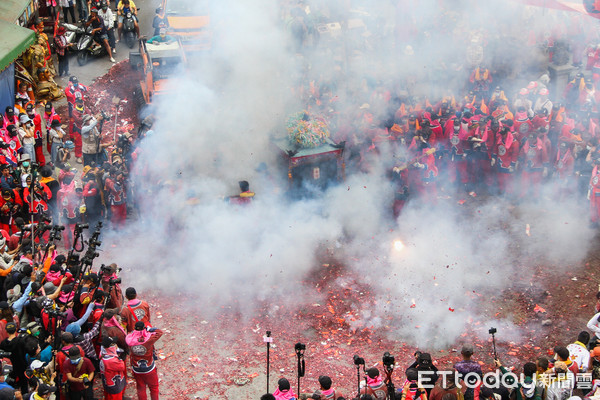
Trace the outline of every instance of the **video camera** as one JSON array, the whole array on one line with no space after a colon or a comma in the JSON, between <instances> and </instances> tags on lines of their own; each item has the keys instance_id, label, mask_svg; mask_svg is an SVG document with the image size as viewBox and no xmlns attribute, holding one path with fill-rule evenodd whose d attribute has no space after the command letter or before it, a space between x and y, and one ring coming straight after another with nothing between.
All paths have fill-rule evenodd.
<instances>
[{"instance_id":1,"label":"video camera","mask_svg":"<svg viewBox=\"0 0 600 400\"><path fill-rule=\"evenodd\" d=\"M121 149L122 149L123 153L127 153L131 145L129 138L124 135L120 135L117 140L116 146Z\"/></svg>"},{"instance_id":2,"label":"video camera","mask_svg":"<svg viewBox=\"0 0 600 400\"><path fill-rule=\"evenodd\" d=\"M302 352L306 350L306 345L301 343L296 343L294 349L295 347L295 352L298 353Z\"/></svg>"},{"instance_id":3,"label":"video camera","mask_svg":"<svg viewBox=\"0 0 600 400\"><path fill-rule=\"evenodd\" d=\"M117 284L121 284L122 280L121 278L113 278L109 279L109 285L113 286Z\"/></svg>"},{"instance_id":4,"label":"video camera","mask_svg":"<svg viewBox=\"0 0 600 400\"><path fill-rule=\"evenodd\" d=\"M85 229L89 228L89 224L86 224L78 223L75 225L75 229L79 231L83 231L81 230Z\"/></svg>"},{"instance_id":5,"label":"video camera","mask_svg":"<svg viewBox=\"0 0 600 400\"><path fill-rule=\"evenodd\" d=\"M109 274L113 272L111 266L107 266L104 264L103 263L100 267L100 271L101 270L103 274ZM122 268L119 267L118 266L116 271L118 272L122 271Z\"/></svg>"},{"instance_id":6,"label":"video camera","mask_svg":"<svg viewBox=\"0 0 600 400\"><path fill-rule=\"evenodd\" d=\"M50 307L45 307L45 310L49 317L54 318L65 318L68 316L66 312L61 312L57 309L52 306L48 306Z\"/></svg>"},{"instance_id":7,"label":"video camera","mask_svg":"<svg viewBox=\"0 0 600 400\"><path fill-rule=\"evenodd\" d=\"M60 241L62 236L61 237L61 233L65 228L66 227L59 225L54 225L51 227L51 231L49 237L49 242L56 241Z\"/></svg>"},{"instance_id":8,"label":"video camera","mask_svg":"<svg viewBox=\"0 0 600 400\"><path fill-rule=\"evenodd\" d=\"M395 359L389 352L385 352L383 355L383 357L382 361L385 367L393 367L395 363Z\"/></svg>"},{"instance_id":9,"label":"video camera","mask_svg":"<svg viewBox=\"0 0 600 400\"><path fill-rule=\"evenodd\" d=\"M112 117L112 115L108 114L104 111L101 111L100 113L102 117L103 120L107 121L111 119Z\"/></svg>"}]
</instances>

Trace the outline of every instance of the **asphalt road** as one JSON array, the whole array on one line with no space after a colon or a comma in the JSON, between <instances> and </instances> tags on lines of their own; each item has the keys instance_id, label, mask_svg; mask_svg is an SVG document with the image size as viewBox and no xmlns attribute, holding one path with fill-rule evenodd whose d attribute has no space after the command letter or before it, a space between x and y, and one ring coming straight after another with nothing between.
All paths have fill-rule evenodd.
<instances>
[{"instance_id":1,"label":"asphalt road","mask_svg":"<svg viewBox=\"0 0 600 400\"><path fill-rule=\"evenodd\" d=\"M108 72L112 65L107 55L96 58L91 58L85 66L81 67L77 64L76 52L72 52L70 56L69 65L69 74L77 76L80 82L85 85L89 85L98 77L103 75ZM136 0L136 6L141 9L138 12L138 18L140 26L140 33L148 37L153 35L152 22L155 14L155 10L160 4L161 0ZM138 51L136 46L130 50L124 42L116 43L116 48L117 52L114 56L117 62L129 59L129 51ZM55 80L60 87L65 87L68 81L68 77L59 78L58 75ZM109 3L114 7L114 2ZM54 65L59 65L56 61Z\"/></svg>"}]
</instances>

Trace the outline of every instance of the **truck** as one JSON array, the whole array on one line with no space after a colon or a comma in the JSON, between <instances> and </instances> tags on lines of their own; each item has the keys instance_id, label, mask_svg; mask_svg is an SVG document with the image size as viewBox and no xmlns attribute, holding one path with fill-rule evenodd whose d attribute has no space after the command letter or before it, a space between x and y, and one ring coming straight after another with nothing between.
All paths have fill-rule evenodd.
<instances>
[{"instance_id":1,"label":"truck","mask_svg":"<svg viewBox=\"0 0 600 400\"><path fill-rule=\"evenodd\" d=\"M186 58L180 42L176 41L159 43L148 43L146 38L139 39L139 52L130 52L130 63L132 68L141 71L141 78L138 84L134 90L134 98L140 114L144 114L143 110L154 101L157 97L166 92L167 81L179 68L183 68L185 64Z\"/></svg>"},{"instance_id":2,"label":"truck","mask_svg":"<svg viewBox=\"0 0 600 400\"><path fill-rule=\"evenodd\" d=\"M199 52L209 50L212 45L212 34L210 16L210 5L209 0L162 0L162 6L166 15L168 24L167 29L167 34L177 37L180 41L186 54L190 55Z\"/></svg>"}]
</instances>

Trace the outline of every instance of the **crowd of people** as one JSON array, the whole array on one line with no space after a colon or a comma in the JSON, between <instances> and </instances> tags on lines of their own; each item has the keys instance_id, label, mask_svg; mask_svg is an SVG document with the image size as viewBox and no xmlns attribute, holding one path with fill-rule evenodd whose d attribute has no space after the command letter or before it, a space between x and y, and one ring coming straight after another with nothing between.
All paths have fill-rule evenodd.
<instances>
[{"instance_id":1,"label":"crowd of people","mask_svg":"<svg viewBox=\"0 0 600 400\"><path fill-rule=\"evenodd\" d=\"M131 135L123 135L115 143L102 143L102 126L109 116L87 110L85 106L86 87L73 76L65 90L69 108L61 117L50 102L44 102L41 115L37 112L35 99L27 98L27 90L19 91L15 106L8 106L0 119L0 167L1 171L0 224L0 348L5 359L0 398L44 399L49 398L92 399L94 384L104 389L104 399L121 399L124 393L127 379L125 360L129 361L140 399L145 399L149 387L152 399L158 399L158 377L154 361L153 345L163 332L151 326L149 305L138 298L134 288L130 287L122 294L116 264L95 268L93 264L103 223L116 230L122 228L127 215L127 173L133 159ZM86 229L93 233L84 246L83 236Z\"/></svg>"},{"instance_id":2,"label":"crowd of people","mask_svg":"<svg viewBox=\"0 0 600 400\"><path fill-rule=\"evenodd\" d=\"M71 75L63 93L67 100L66 110L60 113L51 101L35 97L37 93L26 81L17 81L15 104L5 108L0 116L0 349L2 371L0 381L0 399L123 399L128 380L135 382L138 399L158 399L159 394L154 345L164 332L151 325L149 304L138 298L134 286L122 291L117 264L94 266L103 226L115 230L121 229L127 217L128 195L128 175L136 156L133 135L127 133L114 140L102 135L104 124L112 117L99 110L88 108L88 88ZM98 15L100 9L105 15L107 2L97 2L98 9L78 0L79 18L88 19L87 12ZM68 75L68 62L65 55L66 47L56 45L60 75ZM65 23L69 15L75 22L74 1L62 1ZM119 13L123 13L123 7L136 7L123 0ZM61 44L61 31L59 27L54 42ZM87 230L91 235L83 241Z\"/></svg>"},{"instance_id":3,"label":"crowd of people","mask_svg":"<svg viewBox=\"0 0 600 400\"><path fill-rule=\"evenodd\" d=\"M519 71L520 80L497 73L501 66L478 60L467 73L452 71L443 80L450 85L442 88L423 72L414 72L397 81L368 76L359 82L343 82L342 65L332 77L320 71L306 71L293 91L303 100L308 114L320 116L329 123L334 141L345 144L347 167L352 171L369 172L384 164L395 187L394 212L397 217L409 199L415 198L429 206L436 204L440 196L462 196L482 191L491 196L502 196L511 201L535 202L546 196L557 202L573 199L589 201L591 222L597 226L600 221L600 134L598 113L600 101L600 48L595 26L586 32L586 24L559 23L538 39L517 16L514 25L494 33L505 41L509 32L529 38L532 58L544 41L543 59L534 71ZM318 378L319 386L309 393L296 393L288 378L279 379L274 392L262 395L261 400L319 399L486 400L559 400L591 398L600 386L600 316L597 312L573 341L555 347L552 357L540 356L530 360L521 360L522 370L507 368L498 358L486 368L496 376L484 379L486 366L475 359L473 345L462 346L462 359L450 371L438 371L429 353L415 353L415 362L406 368L395 364L398 387L392 384L392 367L363 369L358 390L335 388L335 377L323 375ZM316 36L310 26L312 16L301 5L287 14L299 55L314 52ZM553 61L560 65L557 54L559 41L564 45L571 71L565 88L552 81L548 66ZM418 63L428 57L428 69L434 62L436 53L424 51L414 57L414 47L407 45L400 57ZM448 15L442 10L428 23L447 34ZM411 32L410 27L402 27L402 33ZM476 10L470 21L479 19ZM416 20L415 30L423 25Z\"/></svg>"},{"instance_id":4,"label":"crowd of people","mask_svg":"<svg viewBox=\"0 0 600 400\"><path fill-rule=\"evenodd\" d=\"M334 387L332 378L325 375L318 377L319 387L312 393L303 393L298 397L287 378L278 379L276 390L272 393L261 396L261 400L323 399L342 400L346 399L361 400L393 399L400 400L548 400L578 400L594 398L600 385L600 346L598 342L600 330L600 312L592 317L586 326L593 334L586 331L581 331L574 342L566 345L556 346L553 350L553 357L540 356L531 360L523 360L522 370L504 366L496 355L494 359L494 365L486 365L474 358L474 345L465 343L461 350L462 360L455 363L451 370L438 370L429 353L416 351L414 362L405 369L396 363L393 357L386 353L383 359L383 372L375 367L365 369L363 359L362 364L364 373L354 392L348 389L342 390ZM394 377L395 371L405 374L401 377Z\"/></svg>"},{"instance_id":5,"label":"crowd of people","mask_svg":"<svg viewBox=\"0 0 600 400\"><path fill-rule=\"evenodd\" d=\"M149 304L139 299L133 286L121 293L117 264L93 268L101 221L118 230L123 227L132 197L128 176L136 157L136 138L125 134L115 143L102 139L103 125L112 117L86 106L87 88L73 75L64 91L68 104L67 112L60 116L51 102L37 102L26 84L19 85L14 105L6 108L0 118L0 234L0 345L11 365L0 384L0 398L44 399L57 394L72 399L92 399L95 381L107 399L122 399L127 381L126 359L130 363L139 399L146 399L148 387L153 400L158 399L158 380L153 349L163 331L151 326ZM572 46L575 69L564 91L550 94L552 83L548 73L537 74L512 94L503 89L504 79L497 79L495 66L478 62L464 81L463 90L425 97L407 85L389 87L382 81L364 79L351 93L337 95L342 86L331 80L313 80L309 88L296 88L309 113L329 116L335 142L346 142L349 168L368 172L388 147L399 157L389 162L390 177L395 186L394 212L398 216L408 198L419 197L430 204L436 203L440 191L486 191L491 194L530 200L540 198L547 183L558 200L579 196L589 198L592 223L600 222L600 158L598 118L600 51L587 51L588 63L582 63L584 48ZM542 357L523 365L524 380L511 392L505 387L453 385L469 372L482 376L481 364L471 359L474 349L468 345L462 348L463 359L448 376L437 370L428 353L416 354L416 362L406 370L406 381L392 394L399 399L470 400L565 400L574 394L589 395L600 381L600 346L583 331L574 343L556 349L552 360ZM88 8L83 1L61 1L65 21L77 5L79 16L87 19L87 10L93 14L90 20L110 56L115 47L114 22L107 15L107 2ZM360 399L391 398L389 380L376 367L365 371ZM344 399L329 376L320 376L318 390L304 397ZM275 393L262 396L261 400L298 398L287 379L281 378ZM300 52L306 43L307 28L298 30L291 24ZM424 387L418 373L431 370L435 388ZM244 204L253 195L246 180L239 183ZM85 251L80 238L87 226L94 231ZM591 319L588 328L600 336L599 314ZM60 75L69 71L63 55L58 51ZM295 22L307 17L299 9L288 14ZM168 40L157 23L158 40ZM504 374L510 372L497 360L496 367ZM355 99L341 106L342 97ZM135 9L132 0L121 3Z\"/></svg>"},{"instance_id":6,"label":"crowd of people","mask_svg":"<svg viewBox=\"0 0 600 400\"><path fill-rule=\"evenodd\" d=\"M389 167L396 193L394 210L397 217L408 198L416 197L433 205L439 197L481 191L518 200L535 200L545 195L559 201L580 196L589 198L592 222L597 224L600 214L598 123L598 86L600 65L597 30L593 24L584 24L576 13L562 16L549 25L543 35L534 30L535 16L528 20L518 15L509 22L491 19L490 24L507 25L482 27L477 21L488 17L480 14L479 6L458 2L456 8L464 7L478 17L454 22L448 12L453 8L441 0L442 8L433 15L428 14L421 20L414 16L401 30L405 35L393 41L398 61L389 68L399 70L399 78L374 69L350 82L343 82L351 72L342 64L334 65L337 74L309 70L301 76L295 92L302 99L309 114L321 117L329 123L333 140L338 143L344 142L348 157L346 165L349 170L371 171L379 162ZM319 52L307 24L311 17L300 7L290 14L292 30L297 39L299 53ZM467 32L454 42L464 40L466 49L459 46L453 52L463 56L460 68L449 68L457 54L449 55L432 43L461 28ZM550 69L551 63L568 66L571 71L566 87L557 84L557 76ZM513 35L526 37L521 50L511 49L503 54L497 43L512 41ZM413 34L419 27L429 35L423 38ZM304 28L294 32L294 21L302 21ZM502 57L507 57L513 70L507 72ZM377 43L369 43L365 51L370 55ZM374 36L384 42L386 33L375 32Z\"/></svg>"}]
</instances>

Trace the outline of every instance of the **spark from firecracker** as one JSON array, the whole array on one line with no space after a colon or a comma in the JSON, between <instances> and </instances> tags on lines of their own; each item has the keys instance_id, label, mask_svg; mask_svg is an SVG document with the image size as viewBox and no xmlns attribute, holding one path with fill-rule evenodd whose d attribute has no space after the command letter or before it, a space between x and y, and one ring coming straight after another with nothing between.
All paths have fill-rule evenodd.
<instances>
[{"instance_id":1,"label":"spark from firecracker","mask_svg":"<svg viewBox=\"0 0 600 400\"><path fill-rule=\"evenodd\" d=\"M395 250L399 252L403 251L405 247L404 243L400 240L396 240L393 242L393 246Z\"/></svg>"}]
</instances>

